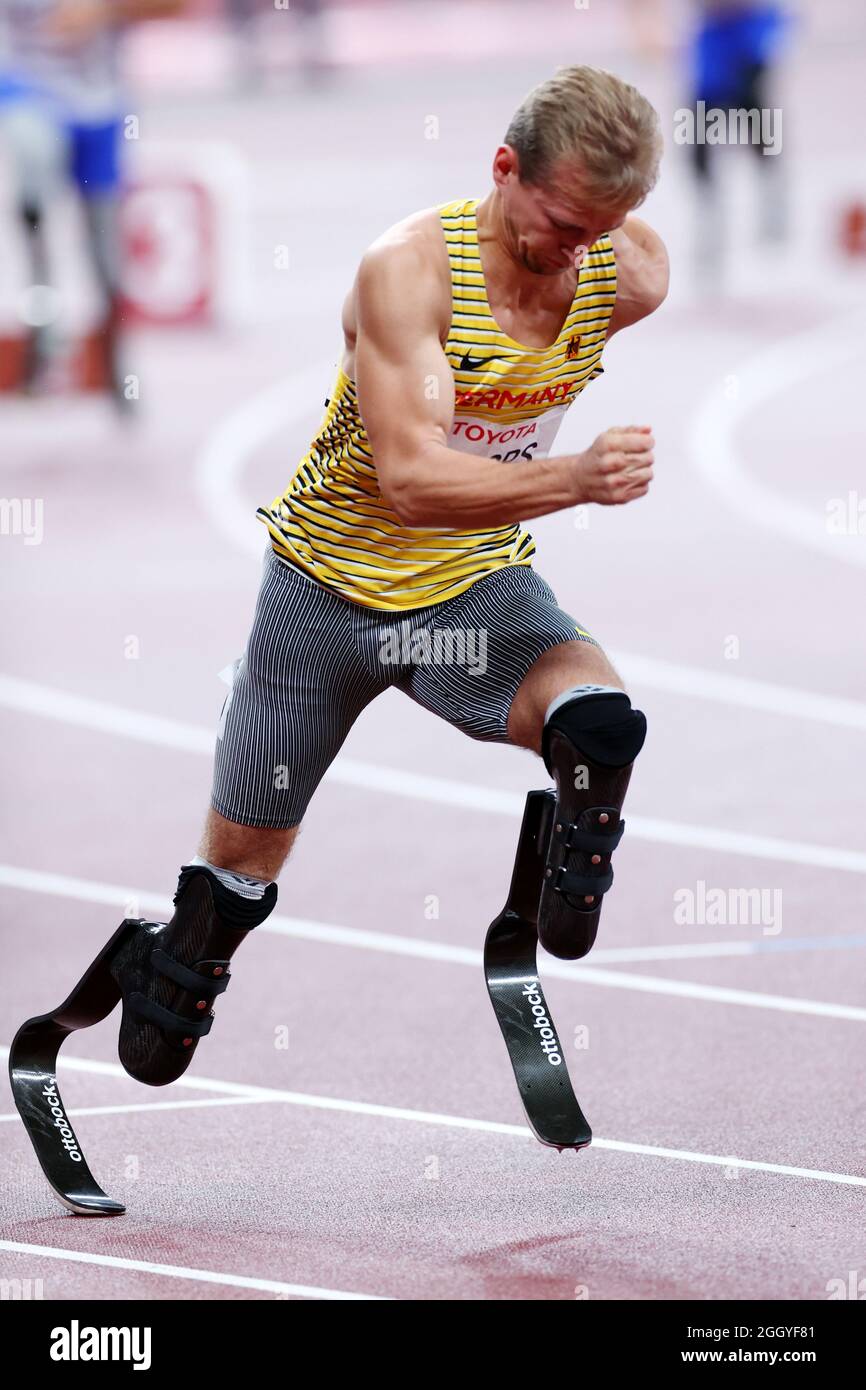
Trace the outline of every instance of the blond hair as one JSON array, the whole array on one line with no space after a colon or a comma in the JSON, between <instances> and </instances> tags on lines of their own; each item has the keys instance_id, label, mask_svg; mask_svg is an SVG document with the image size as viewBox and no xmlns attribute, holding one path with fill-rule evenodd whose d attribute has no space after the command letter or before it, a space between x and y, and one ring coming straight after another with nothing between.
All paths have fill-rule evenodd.
<instances>
[{"instance_id":1,"label":"blond hair","mask_svg":"<svg viewBox=\"0 0 866 1390\"><path fill-rule=\"evenodd\" d=\"M541 83L527 95L510 122L504 141L518 153L520 182L538 185L548 181L559 159L579 160L590 196L633 208L643 201L657 180L662 148L660 121L655 109L637 89L608 72L584 65L560 68L553 77Z\"/></svg>"}]
</instances>

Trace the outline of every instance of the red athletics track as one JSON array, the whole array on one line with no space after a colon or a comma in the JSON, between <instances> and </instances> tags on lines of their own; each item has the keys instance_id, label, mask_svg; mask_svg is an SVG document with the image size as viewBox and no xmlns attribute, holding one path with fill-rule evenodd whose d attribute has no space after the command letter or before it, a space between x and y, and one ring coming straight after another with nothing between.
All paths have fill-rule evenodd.
<instances>
[{"instance_id":1,"label":"red athletics track","mask_svg":"<svg viewBox=\"0 0 866 1390\"><path fill-rule=\"evenodd\" d=\"M866 723L862 673L863 538L826 531L826 503L860 487L859 390L866 277L834 256L829 218L839 198L856 191L853 78L860 47L823 30L796 50L789 74L796 234L786 255L756 251L744 223L725 290L702 300L690 285L687 170L673 157L645 212L672 248L675 287L662 313L610 345L605 375L572 411L561 443L577 449L610 423L651 422L658 438L657 483L640 505L534 522L540 572L613 654L651 725L625 814L629 824L597 948L582 969L545 959L541 970L561 1036L590 1042L568 1052L575 1087L598 1138L587 1152L559 1155L530 1139L479 967L484 931L505 897L524 793L547 780L531 755L473 743L394 694L363 715L315 802L281 888L278 913L239 956L233 986L183 1083L151 1092L128 1079L116 1063L116 1020L72 1038L60 1074L66 1102L95 1174L129 1213L102 1223L67 1216L49 1195L6 1088L0 1114L3 1149L1 1276L42 1279L46 1298L827 1298L829 1281L864 1273L864 966L862 776ZM264 542L251 513L286 482L328 386L340 300L363 245L409 209L484 187L488 156L517 97L564 56L353 74L320 91L146 110L152 138L231 140L251 165L253 300L249 323L217 334L141 335L133 352L142 383L142 421L125 431L89 402L4 406L3 495L45 499L42 545L4 535L2 910L5 935L1 1038L7 1045L21 1019L57 1004L126 912L164 913L182 860L193 854L210 783L210 747L223 692L216 675L243 647ZM703 881L709 888L766 890L775 921L681 925L674 895ZM679 101L671 72L593 45L591 28L579 53L634 77L668 116ZM440 141L423 140L424 116L440 113ZM290 270L274 271L273 246L290 245Z\"/></svg>"}]
</instances>

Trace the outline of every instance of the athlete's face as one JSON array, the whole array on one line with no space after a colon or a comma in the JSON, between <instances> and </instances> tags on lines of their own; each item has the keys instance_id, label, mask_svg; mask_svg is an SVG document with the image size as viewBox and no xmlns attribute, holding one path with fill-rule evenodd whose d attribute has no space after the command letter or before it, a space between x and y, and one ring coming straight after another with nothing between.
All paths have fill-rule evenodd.
<instances>
[{"instance_id":1,"label":"athlete's face","mask_svg":"<svg viewBox=\"0 0 866 1390\"><path fill-rule=\"evenodd\" d=\"M561 165L556 167L551 178L543 184L522 183L514 170L500 185L505 230L510 253L531 272L542 275L557 275L580 263L582 250L587 249L605 233L621 226L630 208L626 206L602 203L588 196L581 187L580 171L571 166Z\"/></svg>"}]
</instances>

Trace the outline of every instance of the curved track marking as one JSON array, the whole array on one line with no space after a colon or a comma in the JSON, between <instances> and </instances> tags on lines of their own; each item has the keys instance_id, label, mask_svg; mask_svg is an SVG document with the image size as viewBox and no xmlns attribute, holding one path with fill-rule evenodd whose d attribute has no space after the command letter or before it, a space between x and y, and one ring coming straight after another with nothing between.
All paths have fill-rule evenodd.
<instances>
[{"instance_id":1,"label":"curved track marking","mask_svg":"<svg viewBox=\"0 0 866 1390\"><path fill-rule=\"evenodd\" d=\"M279 432L298 425L305 415L316 415L316 403L323 400L331 382L335 364L320 362L272 384L229 413L211 432L194 464L193 483L202 510L217 530L237 549L260 557L264 549L266 534L264 527L254 517L254 508L240 490L238 482L242 466L253 452ZM291 466L287 459L285 478L277 481L277 487L288 482ZM294 456L287 450L289 460Z\"/></svg>"},{"instance_id":2,"label":"curved track marking","mask_svg":"<svg viewBox=\"0 0 866 1390\"><path fill-rule=\"evenodd\" d=\"M796 544L833 559L866 568L866 535L834 535L827 531L827 513L800 504L758 480L744 466L733 442L734 429L755 409L774 396L844 365L863 355L866 326L862 310L815 329L786 338L769 349L761 350L734 369L738 392L732 400L726 396L722 381L701 405L691 421L687 437L697 468L732 509L752 524L776 532Z\"/></svg>"},{"instance_id":3,"label":"curved track marking","mask_svg":"<svg viewBox=\"0 0 866 1390\"><path fill-rule=\"evenodd\" d=\"M212 429L194 466L194 485L202 511L232 547L260 558L265 544L264 528L253 519L253 505L240 486L244 467L251 455L277 433L298 427L305 416L315 414L310 407L328 387L334 364L321 362L297 374L272 384L232 411ZM661 691L866 731L866 703L797 689L775 683L696 668L643 654L615 651L610 655L632 681Z\"/></svg>"}]
</instances>

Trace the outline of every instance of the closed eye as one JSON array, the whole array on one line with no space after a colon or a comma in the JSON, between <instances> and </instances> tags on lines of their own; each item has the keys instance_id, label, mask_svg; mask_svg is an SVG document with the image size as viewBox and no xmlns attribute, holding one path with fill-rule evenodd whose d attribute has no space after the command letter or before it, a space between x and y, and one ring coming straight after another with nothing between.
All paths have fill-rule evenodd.
<instances>
[{"instance_id":1,"label":"closed eye","mask_svg":"<svg viewBox=\"0 0 866 1390\"><path fill-rule=\"evenodd\" d=\"M547 213L548 220L555 229L574 235L580 235L584 228L571 224L566 224L562 223Z\"/></svg>"}]
</instances>

